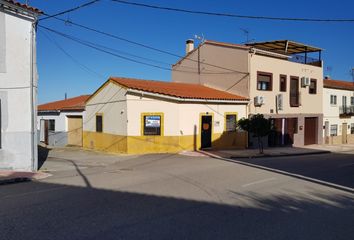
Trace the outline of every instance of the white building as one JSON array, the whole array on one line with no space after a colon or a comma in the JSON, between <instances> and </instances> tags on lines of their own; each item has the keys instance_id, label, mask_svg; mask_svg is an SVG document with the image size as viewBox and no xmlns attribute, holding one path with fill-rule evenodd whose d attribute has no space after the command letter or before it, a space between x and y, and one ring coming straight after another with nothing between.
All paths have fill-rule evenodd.
<instances>
[{"instance_id":1,"label":"white building","mask_svg":"<svg viewBox=\"0 0 354 240\"><path fill-rule=\"evenodd\" d=\"M89 97L91 95L83 95L76 97L67 99L48 103L40 105L38 107L37 127L39 131L39 141L51 146L64 146L68 145L75 146L82 146L82 135L83 115L85 111L85 102Z\"/></svg>"},{"instance_id":2,"label":"white building","mask_svg":"<svg viewBox=\"0 0 354 240\"><path fill-rule=\"evenodd\" d=\"M354 143L354 82L341 81L329 79L325 79L324 82L323 97L323 101L324 123L325 127L323 132L325 141L325 143L330 144L339 144Z\"/></svg>"},{"instance_id":3,"label":"white building","mask_svg":"<svg viewBox=\"0 0 354 240\"><path fill-rule=\"evenodd\" d=\"M86 148L111 152L120 152L132 154L177 152L202 148L245 148L247 144L247 133L236 131L236 120L247 116L246 109L248 99L243 97L196 84L174 83L122 78L111 78L106 82L86 101L86 112L84 116L84 147Z\"/></svg>"},{"instance_id":4,"label":"white building","mask_svg":"<svg viewBox=\"0 0 354 240\"><path fill-rule=\"evenodd\" d=\"M0 169L31 171L37 170L37 144L36 121L37 83L36 50L36 26L37 18L41 11L35 8L9 0L0 0L0 123L1 127L0 136Z\"/></svg>"}]
</instances>

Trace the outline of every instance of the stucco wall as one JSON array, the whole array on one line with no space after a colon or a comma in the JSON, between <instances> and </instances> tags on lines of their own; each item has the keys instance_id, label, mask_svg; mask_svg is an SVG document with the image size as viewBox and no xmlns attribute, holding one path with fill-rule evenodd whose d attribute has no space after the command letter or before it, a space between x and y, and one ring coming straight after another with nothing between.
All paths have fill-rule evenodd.
<instances>
[{"instance_id":1,"label":"stucco wall","mask_svg":"<svg viewBox=\"0 0 354 240\"><path fill-rule=\"evenodd\" d=\"M172 81L177 82L181 82L201 84L224 91L226 91L243 96L249 97L248 84L249 77L248 72L248 50L240 48L224 47L206 43L192 53L187 56L187 58L178 63L173 66L172 75ZM198 74L198 61L198 52L199 50L200 66L200 74ZM187 59L193 59L193 62ZM214 66L216 66L222 67L220 68Z\"/></svg>"},{"instance_id":2,"label":"stucco wall","mask_svg":"<svg viewBox=\"0 0 354 240\"><path fill-rule=\"evenodd\" d=\"M192 103L179 103L175 101L158 98L150 96L131 93L125 94L126 90L110 82L95 96L89 101L86 107L86 114L84 118L84 147L99 150L114 152L137 153L170 152L177 152L185 150L192 150L200 147L200 120L201 114L213 115L213 123L212 146L219 148L245 148L247 141L247 137L245 133L236 132L224 133L224 114L227 112L237 113L238 118L246 117L246 104L214 104ZM161 136L143 136L142 131L142 113L163 113L163 119L162 124L163 128ZM103 132L98 134L95 130L95 121L89 119L89 116L94 116L98 113L102 113L103 117ZM102 104L109 100L111 96L116 96L117 100L109 104Z\"/></svg>"},{"instance_id":3,"label":"stucco wall","mask_svg":"<svg viewBox=\"0 0 354 240\"><path fill-rule=\"evenodd\" d=\"M26 20L9 14L5 14L5 35L6 49L5 58L6 66L5 71L0 72L0 80L1 84L0 91L1 106L2 110L1 118L2 124L1 129L2 147L0 150L0 168L6 169L27 170L25 171L35 170L37 161L32 160L32 150L35 160L37 157L37 143L35 142L37 131L31 132L31 123L35 124L35 119L31 119L31 96L30 92L31 70L31 36L32 26L31 21ZM36 76L35 55L33 56L34 64L33 69L34 85L37 86ZM33 104L36 105L37 94L34 88Z\"/></svg>"},{"instance_id":4,"label":"stucco wall","mask_svg":"<svg viewBox=\"0 0 354 240\"><path fill-rule=\"evenodd\" d=\"M283 94L283 110L279 110L279 114L304 114L313 113L320 114L322 113L323 79L323 68L304 64L296 63L289 61L255 54L251 54L250 63L251 74L250 95L251 97L250 112L255 113L270 114L272 109L275 114L276 110L276 94ZM257 71L272 73L273 75L273 84L272 91L263 91L257 90ZM299 77L300 105L299 107L290 107L290 76L294 76ZM305 77L303 76L315 79L317 80L317 94L309 94L309 87L301 87L301 77ZM282 74L287 76L286 92L280 92L279 85L279 76ZM252 99L257 96L261 96L265 97L265 104L260 107L255 107Z\"/></svg>"}]
</instances>

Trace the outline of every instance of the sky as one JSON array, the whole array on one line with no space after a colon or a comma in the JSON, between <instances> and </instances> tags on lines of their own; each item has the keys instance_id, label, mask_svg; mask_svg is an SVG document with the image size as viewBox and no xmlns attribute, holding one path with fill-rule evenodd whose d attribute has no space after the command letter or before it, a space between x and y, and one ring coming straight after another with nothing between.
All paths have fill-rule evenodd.
<instances>
[{"instance_id":1,"label":"sky","mask_svg":"<svg viewBox=\"0 0 354 240\"><path fill-rule=\"evenodd\" d=\"M350 70L354 67L354 23L322 23L256 20L197 15L159 10L126 5L108 0L102 0L94 4L59 17L127 39L182 56L185 54L185 41L195 35L203 36L208 40L236 43L244 43L247 39L244 29L249 32L248 39L254 41L265 41L287 39L315 46L324 49L322 56L324 63L324 75L330 75L332 79L351 80ZM37 59L39 75L38 100L40 104L52 101L64 99L65 93L70 97L92 93L111 76L117 76L156 80L171 81L171 71L143 65L100 52L77 43L39 27L37 34ZM310 1L306 0L288 1L280 0L272 1L220 0L216 1L210 0L181 0L175 1L149 0L133 0L136 2L185 9L246 15L301 18L324 18L328 19L347 18L353 19L354 1ZM41 25L69 35L114 49L121 55L131 58L132 54L141 57L135 59L168 68L180 58L154 51L82 29L52 18L38 22ZM89 0L29 0L30 5L39 8L48 14L52 14L81 5Z\"/></svg>"}]
</instances>

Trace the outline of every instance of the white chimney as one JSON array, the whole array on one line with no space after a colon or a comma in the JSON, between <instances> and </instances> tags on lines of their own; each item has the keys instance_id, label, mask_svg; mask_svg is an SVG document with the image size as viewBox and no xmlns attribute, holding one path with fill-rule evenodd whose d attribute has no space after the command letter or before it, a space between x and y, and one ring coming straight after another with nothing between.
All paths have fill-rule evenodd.
<instances>
[{"instance_id":1,"label":"white chimney","mask_svg":"<svg viewBox=\"0 0 354 240\"><path fill-rule=\"evenodd\" d=\"M187 54L192 51L194 50L194 41L193 39L190 39L186 40L186 54Z\"/></svg>"}]
</instances>

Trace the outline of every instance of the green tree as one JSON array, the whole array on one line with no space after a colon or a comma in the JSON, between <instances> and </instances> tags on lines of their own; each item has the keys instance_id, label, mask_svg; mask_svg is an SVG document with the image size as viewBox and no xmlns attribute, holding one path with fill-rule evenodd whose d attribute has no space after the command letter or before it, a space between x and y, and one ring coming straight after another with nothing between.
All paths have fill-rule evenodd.
<instances>
[{"instance_id":1,"label":"green tree","mask_svg":"<svg viewBox=\"0 0 354 240\"><path fill-rule=\"evenodd\" d=\"M243 118L238 121L238 127L243 130L253 134L253 137L256 137L258 142L259 153L263 155L263 148L264 150L262 139L262 137L268 136L271 130L271 124L270 120L265 118L262 114L254 114L256 115L252 115L249 119Z\"/></svg>"}]
</instances>

